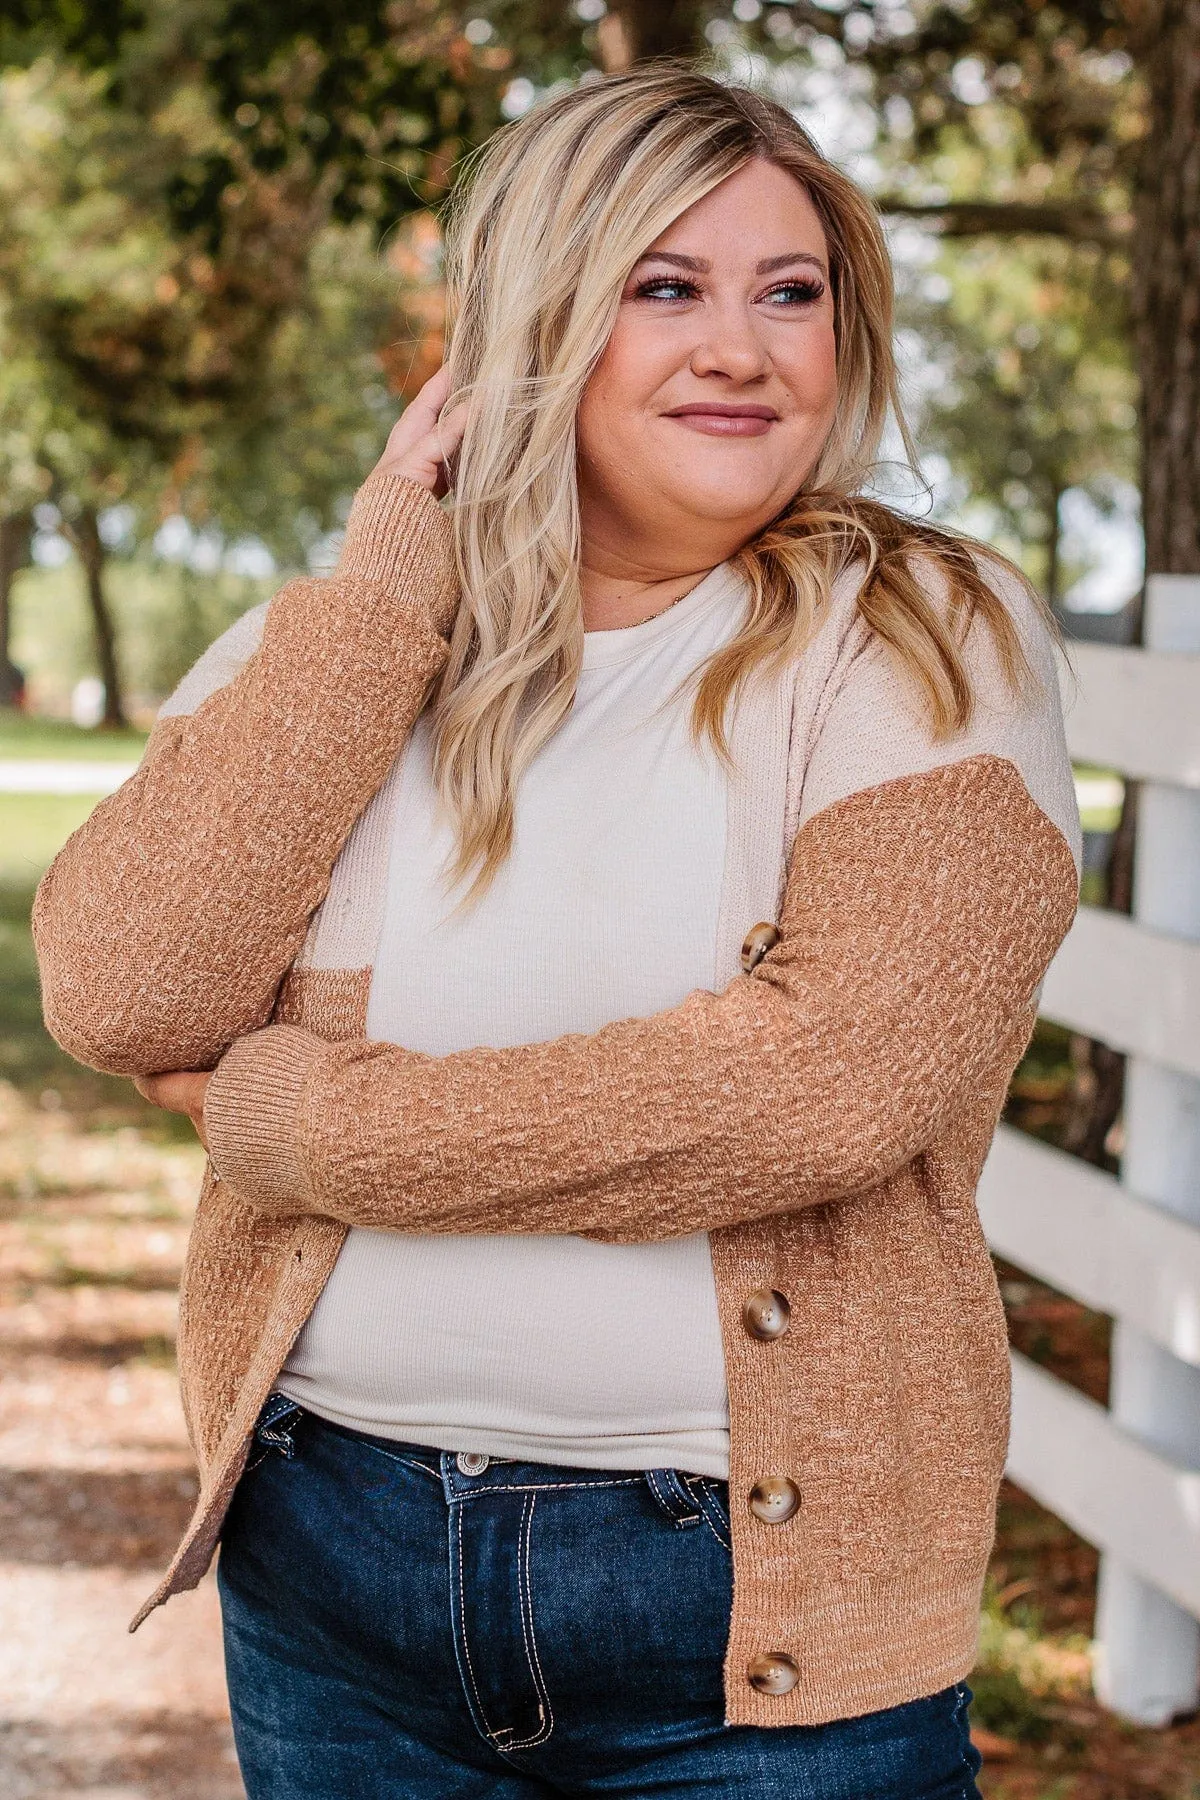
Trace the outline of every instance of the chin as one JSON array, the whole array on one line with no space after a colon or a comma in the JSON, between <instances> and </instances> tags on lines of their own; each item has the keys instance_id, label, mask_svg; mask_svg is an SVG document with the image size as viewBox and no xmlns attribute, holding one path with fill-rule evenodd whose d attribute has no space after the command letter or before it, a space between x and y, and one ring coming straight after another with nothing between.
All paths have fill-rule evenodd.
<instances>
[{"instance_id":1,"label":"chin","mask_svg":"<svg viewBox=\"0 0 1200 1800\"><path fill-rule=\"evenodd\" d=\"M719 521L733 526L744 525L747 536L757 529L760 523L774 516L781 503L775 499L777 488L734 489L727 483L713 482L670 496L670 501L681 510L714 521Z\"/></svg>"}]
</instances>

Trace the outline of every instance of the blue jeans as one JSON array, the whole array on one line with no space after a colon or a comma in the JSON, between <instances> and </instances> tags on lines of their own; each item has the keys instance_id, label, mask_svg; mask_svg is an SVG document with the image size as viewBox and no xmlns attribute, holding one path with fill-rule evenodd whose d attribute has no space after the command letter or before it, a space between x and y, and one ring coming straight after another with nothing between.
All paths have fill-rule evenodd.
<instances>
[{"instance_id":1,"label":"blue jeans","mask_svg":"<svg viewBox=\"0 0 1200 1800\"><path fill-rule=\"evenodd\" d=\"M554 1795L752 1796L763 1800L978 1800L964 1683L879 1713L816 1727L725 1726L721 1672L732 1594L726 1483L673 1470L593 1470L456 1454L344 1430L273 1394L266 1405L224 1528L218 1574L236 1744L249 1800L525 1800Z\"/></svg>"}]
</instances>

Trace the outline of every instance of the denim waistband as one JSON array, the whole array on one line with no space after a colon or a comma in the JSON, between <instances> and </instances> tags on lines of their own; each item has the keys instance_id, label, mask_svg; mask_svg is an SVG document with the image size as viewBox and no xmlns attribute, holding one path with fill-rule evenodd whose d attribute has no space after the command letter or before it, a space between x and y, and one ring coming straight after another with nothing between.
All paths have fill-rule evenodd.
<instances>
[{"instance_id":1,"label":"denim waistband","mask_svg":"<svg viewBox=\"0 0 1200 1800\"><path fill-rule=\"evenodd\" d=\"M718 1478L669 1467L647 1469L589 1468L443 1450L432 1446L368 1433L325 1419L282 1393L273 1392L264 1404L256 1421L255 1437L264 1450L273 1449L289 1459L295 1454L292 1433L303 1419L320 1429L373 1447L411 1464L418 1464L442 1484L447 1501L463 1501L501 1490L532 1491L647 1485L658 1507L678 1526L701 1522L698 1504L701 1493L726 1490L728 1484Z\"/></svg>"}]
</instances>

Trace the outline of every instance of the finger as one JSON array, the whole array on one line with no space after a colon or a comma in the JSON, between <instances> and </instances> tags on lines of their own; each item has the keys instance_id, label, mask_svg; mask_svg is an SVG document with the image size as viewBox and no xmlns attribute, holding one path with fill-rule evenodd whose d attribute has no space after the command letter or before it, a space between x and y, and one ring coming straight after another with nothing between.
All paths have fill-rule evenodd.
<instances>
[{"instance_id":1,"label":"finger","mask_svg":"<svg viewBox=\"0 0 1200 1800\"><path fill-rule=\"evenodd\" d=\"M192 1071L171 1071L135 1078L135 1085L151 1103L165 1110L188 1112L192 1106L198 1076Z\"/></svg>"},{"instance_id":2,"label":"finger","mask_svg":"<svg viewBox=\"0 0 1200 1800\"><path fill-rule=\"evenodd\" d=\"M443 363L406 406L389 434L386 451L390 459L393 453L402 454L422 438L436 422L439 411L448 396L450 385L449 365Z\"/></svg>"},{"instance_id":3,"label":"finger","mask_svg":"<svg viewBox=\"0 0 1200 1800\"><path fill-rule=\"evenodd\" d=\"M463 401L412 445L396 454L390 444L377 466L381 473L412 478L441 495L449 481L452 461L460 447L468 415L468 404Z\"/></svg>"},{"instance_id":4,"label":"finger","mask_svg":"<svg viewBox=\"0 0 1200 1800\"><path fill-rule=\"evenodd\" d=\"M464 401L436 421L432 428L416 448L418 453L423 453L435 462L447 462L455 455L461 444L467 423L468 407Z\"/></svg>"}]
</instances>

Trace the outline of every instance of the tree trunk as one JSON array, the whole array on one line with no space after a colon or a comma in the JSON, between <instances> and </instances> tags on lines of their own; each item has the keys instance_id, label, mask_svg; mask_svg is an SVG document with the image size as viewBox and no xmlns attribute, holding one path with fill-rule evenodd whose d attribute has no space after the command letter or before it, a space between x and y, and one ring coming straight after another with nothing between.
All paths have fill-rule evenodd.
<instances>
[{"instance_id":1,"label":"tree trunk","mask_svg":"<svg viewBox=\"0 0 1200 1800\"><path fill-rule=\"evenodd\" d=\"M599 33L601 58L606 71L613 72L654 57L697 55L707 48L700 27L700 16L695 0L618 0L605 17L615 22L606 29L604 19Z\"/></svg>"},{"instance_id":2,"label":"tree trunk","mask_svg":"<svg viewBox=\"0 0 1200 1800\"><path fill-rule=\"evenodd\" d=\"M1060 515L1061 491L1056 487L1051 493L1047 510L1046 560L1045 577L1045 598L1048 606L1053 610L1058 607L1061 563L1061 530Z\"/></svg>"},{"instance_id":3,"label":"tree trunk","mask_svg":"<svg viewBox=\"0 0 1200 1800\"><path fill-rule=\"evenodd\" d=\"M19 703L23 695L24 681L22 673L11 660L10 648L11 630L11 593L16 574L28 559L32 525L31 515L27 512L0 517L0 705L13 706Z\"/></svg>"},{"instance_id":4,"label":"tree trunk","mask_svg":"<svg viewBox=\"0 0 1200 1800\"><path fill-rule=\"evenodd\" d=\"M1150 124L1142 152L1135 202L1134 276L1137 349L1142 391L1143 498L1147 573L1200 573L1200 0L1157 0L1139 11L1140 60L1150 95Z\"/></svg>"},{"instance_id":5,"label":"tree trunk","mask_svg":"<svg viewBox=\"0 0 1200 1800\"><path fill-rule=\"evenodd\" d=\"M105 692L103 723L105 727L126 728L128 723L124 707L117 657L115 630L104 586L105 548L99 531L97 515L93 508L84 508L70 530L84 569L88 599L93 621L98 665Z\"/></svg>"}]
</instances>

